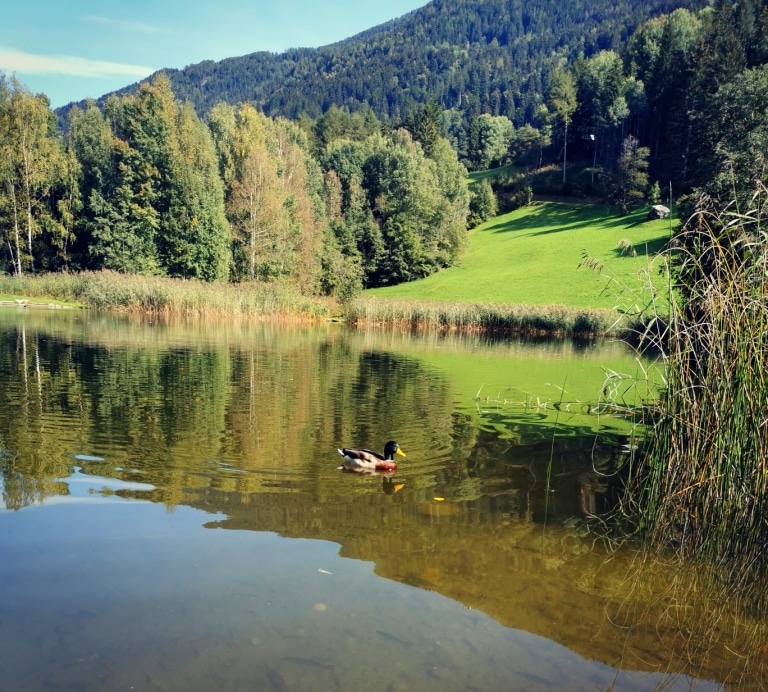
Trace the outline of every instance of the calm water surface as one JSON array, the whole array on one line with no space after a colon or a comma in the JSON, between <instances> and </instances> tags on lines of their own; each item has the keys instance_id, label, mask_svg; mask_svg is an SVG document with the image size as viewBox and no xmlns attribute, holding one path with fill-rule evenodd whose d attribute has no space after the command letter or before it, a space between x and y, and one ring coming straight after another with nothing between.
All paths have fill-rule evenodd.
<instances>
[{"instance_id":1,"label":"calm water surface","mask_svg":"<svg viewBox=\"0 0 768 692\"><path fill-rule=\"evenodd\" d=\"M632 444L633 426L613 405L636 405L652 395L614 375L639 376L646 366L621 344L528 343L354 332L337 325L308 329L255 325L171 325L77 312L54 313L8 309L0 312L0 686L9 690L499 690L716 689L733 681L759 688L724 648L711 647L698 657L677 649L675 632L660 615L670 604L641 600L631 553L608 556L582 529L579 519L610 504L610 478ZM408 454L393 477L343 473L336 447L356 445L379 448L393 437Z\"/></svg>"}]
</instances>

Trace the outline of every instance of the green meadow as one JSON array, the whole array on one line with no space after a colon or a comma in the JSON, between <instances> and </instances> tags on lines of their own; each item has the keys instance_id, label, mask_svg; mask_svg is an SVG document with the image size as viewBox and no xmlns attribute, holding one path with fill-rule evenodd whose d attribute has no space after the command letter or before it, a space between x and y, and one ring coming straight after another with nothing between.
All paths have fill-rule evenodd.
<instances>
[{"instance_id":1,"label":"green meadow","mask_svg":"<svg viewBox=\"0 0 768 692\"><path fill-rule=\"evenodd\" d=\"M368 297L546 306L559 305L582 308L601 308L628 311L650 299L649 280L663 288L664 282L656 255L667 244L674 220L647 221L645 208L623 217L605 205L537 202L531 205L493 218L470 232L469 246L457 265L420 280L395 286L368 290L364 294ZM581 265L585 256L593 259L592 268Z\"/></svg>"}]
</instances>

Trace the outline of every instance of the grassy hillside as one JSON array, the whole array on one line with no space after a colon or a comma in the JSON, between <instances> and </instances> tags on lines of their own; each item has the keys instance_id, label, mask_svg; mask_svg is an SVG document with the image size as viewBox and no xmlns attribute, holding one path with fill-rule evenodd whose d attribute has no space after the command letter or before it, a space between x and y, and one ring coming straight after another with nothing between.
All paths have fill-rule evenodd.
<instances>
[{"instance_id":1,"label":"grassy hillside","mask_svg":"<svg viewBox=\"0 0 768 692\"><path fill-rule=\"evenodd\" d=\"M421 300L477 302L541 305L559 304L587 308L628 308L644 284L649 268L654 281L661 282L653 257L665 244L670 234L670 220L645 221L646 210L640 210L626 217L620 217L604 205L569 204L554 202L539 202L494 218L470 232L470 245L458 265L416 282L366 291L367 296ZM585 252L605 266L602 274L579 265ZM620 247L621 241L629 241L636 255L627 254ZM624 284L630 289L623 293L620 284ZM609 281L607 276L613 276L617 281Z\"/></svg>"}]
</instances>

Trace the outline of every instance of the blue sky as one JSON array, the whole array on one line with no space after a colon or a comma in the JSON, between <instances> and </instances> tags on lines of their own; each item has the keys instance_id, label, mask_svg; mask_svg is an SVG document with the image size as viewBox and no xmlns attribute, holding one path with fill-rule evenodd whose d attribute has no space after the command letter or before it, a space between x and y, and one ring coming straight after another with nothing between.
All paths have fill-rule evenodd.
<instances>
[{"instance_id":1,"label":"blue sky","mask_svg":"<svg viewBox=\"0 0 768 692\"><path fill-rule=\"evenodd\" d=\"M138 81L161 67L179 68L208 59L218 60L262 50L277 52L293 47L317 47L338 41L424 5L426 0L218 0L28 0L4 3L0 28L0 71L14 75L32 91L47 93L53 108L89 97L95 97Z\"/></svg>"}]
</instances>

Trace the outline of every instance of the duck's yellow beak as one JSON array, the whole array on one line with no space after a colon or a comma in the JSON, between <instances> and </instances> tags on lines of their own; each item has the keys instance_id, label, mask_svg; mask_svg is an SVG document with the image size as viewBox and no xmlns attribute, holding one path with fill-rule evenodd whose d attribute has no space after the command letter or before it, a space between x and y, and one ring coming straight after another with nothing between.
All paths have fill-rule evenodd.
<instances>
[{"instance_id":1,"label":"duck's yellow beak","mask_svg":"<svg viewBox=\"0 0 768 692\"><path fill-rule=\"evenodd\" d=\"M402 450L398 448L396 451L396 453L397 455L405 457L406 455Z\"/></svg>"}]
</instances>

